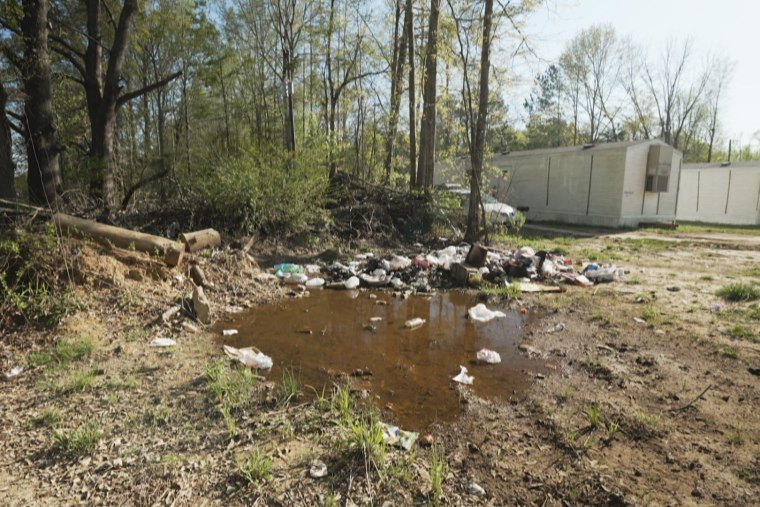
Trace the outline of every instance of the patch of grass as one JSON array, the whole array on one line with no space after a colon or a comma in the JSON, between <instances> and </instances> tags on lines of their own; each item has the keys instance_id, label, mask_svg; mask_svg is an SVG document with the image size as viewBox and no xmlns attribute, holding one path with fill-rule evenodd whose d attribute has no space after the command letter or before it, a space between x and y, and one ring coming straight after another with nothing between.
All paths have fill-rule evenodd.
<instances>
[{"instance_id":1,"label":"patch of grass","mask_svg":"<svg viewBox=\"0 0 760 507\"><path fill-rule=\"evenodd\" d=\"M730 348L724 348L726 349L721 349L720 354L724 357L731 359L737 359L738 357L738 353L736 349Z\"/></svg>"},{"instance_id":2,"label":"patch of grass","mask_svg":"<svg viewBox=\"0 0 760 507\"><path fill-rule=\"evenodd\" d=\"M94 348L92 340L86 336L75 340L62 340L56 343L53 347L46 350L31 353L29 357L29 362L31 366L64 366L74 361L78 361L86 357L90 356Z\"/></svg>"},{"instance_id":3,"label":"patch of grass","mask_svg":"<svg viewBox=\"0 0 760 507\"><path fill-rule=\"evenodd\" d=\"M31 426L37 428L52 428L56 427L59 422L61 418L61 414L57 409L53 408L46 408L43 412L36 416L31 419Z\"/></svg>"},{"instance_id":4,"label":"patch of grass","mask_svg":"<svg viewBox=\"0 0 760 507\"><path fill-rule=\"evenodd\" d=\"M206 390L216 404L219 412L225 422L230 438L237 433L237 426L236 417L251 408L255 400L257 380L253 372L248 368L240 366L230 367L229 362L223 359L219 359L207 365L204 371L204 376L206 380Z\"/></svg>"},{"instance_id":5,"label":"patch of grass","mask_svg":"<svg viewBox=\"0 0 760 507\"><path fill-rule=\"evenodd\" d=\"M330 406L331 410L339 415L342 421L347 422L354 418L353 401L350 392L350 388L347 386L337 386L334 390L330 402Z\"/></svg>"},{"instance_id":6,"label":"patch of grass","mask_svg":"<svg viewBox=\"0 0 760 507\"><path fill-rule=\"evenodd\" d=\"M733 338L746 340L755 342L756 336L752 330L740 325L736 325L728 329L728 335Z\"/></svg>"},{"instance_id":7,"label":"patch of grass","mask_svg":"<svg viewBox=\"0 0 760 507\"><path fill-rule=\"evenodd\" d=\"M715 294L727 301L734 302L745 302L760 299L760 289L748 284L742 283L733 283L719 289Z\"/></svg>"},{"instance_id":8,"label":"patch of grass","mask_svg":"<svg viewBox=\"0 0 760 507\"><path fill-rule=\"evenodd\" d=\"M436 506L440 505L443 497L442 490L442 486L448 474L449 469L443 446L435 444L432 449L431 464L430 468L431 488L429 500L431 505Z\"/></svg>"},{"instance_id":9,"label":"patch of grass","mask_svg":"<svg viewBox=\"0 0 760 507\"><path fill-rule=\"evenodd\" d=\"M641 318L650 326L654 326L660 322L662 316L660 311L657 307L649 306L643 309L641 314Z\"/></svg>"},{"instance_id":10,"label":"patch of grass","mask_svg":"<svg viewBox=\"0 0 760 507\"><path fill-rule=\"evenodd\" d=\"M71 458L82 456L91 452L96 446L103 435L98 423L91 421L76 429L69 431L53 431L54 448L62 454Z\"/></svg>"},{"instance_id":11,"label":"patch of grass","mask_svg":"<svg viewBox=\"0 0 760 507\"><path fill-rule=\"evenodd\" d=\"M631 250L639 252L643 250L652 251L660 251L675 247L672 241L649 238L623 238L615 240L620 242L621 245L629 247Z\"/></svg>"},{"instance_id":12,"label":"patch of grass","mask_svg":"<svg viewBox=\"0 0 760 507\"><path fill-rule=\"evenodd\" d=\"M65 376L57 383L56 390L60 393L82 392L92 389L98 376L102 375L102 370L94 366L71 371L70 373Z\"/></svg>"},{"instance_id":13,"label":"patch of grass","mask_svg":"<svg viewBox=\"0 0 760 507\"><path fill-rule=\"evenodd\" d=\"M607 440L610 441L613 439L619 428L619 422L615 421L609 421L606 427L607 433Z\"/></svg>"},{"instance_id":14,"label":"patch of grass","mask_svg":"<svg viewBox=\"0 0 760 507\"><path fill-rule=\"evenodd\" d=\"M628 285L639 285L643 283L643 279L638 275L634 275L624 279L624 283Z\"/></svg>"},{"instance_id":15,"label":"patch of grass","mask_svg":"<svg viewBox=\"0 0 760 507\"><path fill-rule=\"evenodd\" d=\"M591 402L588 407L586 414L589 422L592 428L596 428L600 425L601 419L601 410L599 406L598 402Z\"/></svg>"},{"instance_id":16,"label":"patch of grass","mask_svg":"<svg viewBox=\"0 0 760 507\"><path fill-rule=\"evenodd\" d=\"M714 281L714 277L711 275L702 275L700 278L700 280L705 281Z\"/></svg>"},{"instance_id":17,"label":"patch of grass","mask_svg":"<svg viewBox=\"0 0 760 507\"><path fill-rule=\"evenodd\" d=\"M125 339L127 342L131 342L140 341L145 339L149 336L150 332L142 326L137 326L130 329L126 334Z\"/></svg>"},{"instance_id":18,"label":"patch of grass","mask_svg":"<svg viewBox=\"0 0 760 507\"><path fill-rule=\"evenodd\" d=\"M749 277L760 278L760 267L753 267L745 270L740 273L742 274L740 275Z\"/></svg>"},{"instance_id":19,"label":"patch of grass","mask_svg":"<svg viewBox=\"0 0 760 507\"><path fill-rule=\"evenodd\" d=\"M519 298L521 294L521 290L519 282L514 282L507 286L499 286L491 285L481 288L480 293L488 297L496 297L509 300L513 300Z\"/></svg>"},{"instance_id":20,"label":"patch of grass","mask_svg":"<svg viewBox=\"0 0 760 507\"><path fill-rule=\"evenodd\" d=\"M386 447L383 441L383 430L377 419L377 416L374 410L370 409L363 417L358 417L348 423L349 431L348 436L345 442L345 446L350 455L358 455L362 457L367 468L371 467L378 471L382 470L386 460Z\"/></svg>"},{"instance_id":21,"label":"patch of grass","mask_svg":"<svg viewBox=\"0 0 760 507\"><path fill-rule=\"evenodd\" d=\"M746 440L746 432L741 425L734 428L732 433L728 440L729 444L733 446L740 446L744 444Z\"/></svg>"},{"instance_id":22,"label":"patch of grass","mask_svg":"<svg viewBox=\"0 0 760 507\"><path fill-rule=\"evenodd\" d=\"M286 405L293 399L297 398L300 393L300 372L292 368L285 368L282 375L282 381L277 398L280 405Z\"/></svg>"},{"instance_id":23,"label":"patch of grass","mask_svg":"<svg viewBox=\"0 0 760 507\"><path fill-rule=\"evenodd\" d=\"M237 471L240 476L249 484L257 484L268 481L271 477L272 459L261 453L258 449L254 449L246 459L239 459Z\"/></svg>"}]
</instances>

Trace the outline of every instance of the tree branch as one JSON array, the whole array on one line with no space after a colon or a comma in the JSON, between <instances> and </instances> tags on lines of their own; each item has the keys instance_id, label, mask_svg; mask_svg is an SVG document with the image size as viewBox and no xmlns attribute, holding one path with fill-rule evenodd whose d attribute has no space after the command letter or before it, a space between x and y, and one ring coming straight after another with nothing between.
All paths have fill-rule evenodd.
<instances>
[{"instance_id":1,"label":"tree branch","mask_svg":"<svg viewBox=\"0 0 760 507\"><path fill-rule=\"evenodd\" d=\"M122 95L118 98L116 106L118 108L131 100L162 87L182 75L182 71L178 71L158 81L146 86Z\"/></svg>"},{"instance_id":2,"label":"tree branch","mask_svg":"<svg viewBox=\"0 0 760 507\"><path fill-rule=\"evenodd\" d=\"M156 181L168 175L169 171L168 170L164 170L147 177L140 180L130 187L127 191L122 201L121 205L121 209L124 210L126 209L135 192L142 187L154 181Z\"/></svg>"}]
</instances>

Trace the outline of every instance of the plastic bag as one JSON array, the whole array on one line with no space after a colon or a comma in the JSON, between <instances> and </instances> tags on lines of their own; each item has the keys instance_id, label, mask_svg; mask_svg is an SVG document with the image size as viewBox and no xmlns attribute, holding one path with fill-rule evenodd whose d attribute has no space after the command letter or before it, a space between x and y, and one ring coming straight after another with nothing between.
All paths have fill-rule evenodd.
<instances>
[{"instance_id":1,"label":"plastic bag","mask_svg":"<svg viewBox=\"0 0 760 507\"><path fill-rule=\"evenodd\" d=\"M321 287L325 284L325 280L323 278L317 277L315 278L310 279L304 283L307 288L317 288Z\"/></svg>"},{"instance_id":2,"label":"plastic bag","mask_svg":"<svg viewBox=\"0 0 760 507\"><path fill-rule=\"evenodd\" d=\"M476 358L478 362L490 364L496 364L501 363L501 358L499 353L495 351L484 348L477 352Z\"/></svg>"},{"instance_id":3,"label":"plastic bag","mask_svg":"<svg viewBox=\"0 0 760 507\"><path fill-rule=\"evenodd\" d=\"M491 320L495 318L499 318L506 317L506 313L499 311L492 311L487 308L484 303L481 303L469 309L468 312L470 319L480 322L486 322Z\"/></svg>"},{"instance_id":4,"label":"plastic bag","mask_svg":"<svg viewBox=\"0 0 760 507\"><path fill-rule=\"evenodd\" d=\"M453 378L454 381L465 385L472 385L474 378L475 377L467 375L468 371L466 367L460 365L460 373Z\"/></svg>"},{"instance_id":5,"label":"plastic bag","mask_svg":"<svg viewBox=\"0 0 760 507\"><path fill-rule=\"evenodd\" d=\"M267 370L273 366L273 362L271 358L252 347L239 349L227 345L223 345L224 351L227 356L238 361L251 368Z\"/></svg>"}]
</instances>

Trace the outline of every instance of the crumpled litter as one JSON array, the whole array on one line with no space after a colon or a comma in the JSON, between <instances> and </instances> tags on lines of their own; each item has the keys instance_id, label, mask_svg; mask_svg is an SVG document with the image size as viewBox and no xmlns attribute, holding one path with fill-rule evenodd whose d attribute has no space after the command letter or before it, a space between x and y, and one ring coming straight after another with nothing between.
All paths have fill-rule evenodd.
<instances>
[{"instance_id":1,"label":"crumpled litter","mask_svg":"<svg viewBox=\"0 0 760 507\"><path fill-rule=\"evenodd\" d=\"M243 364L251 368L266 370L270 369L273 365L272 358L264 354L258 350L252 347L243 348L239 349L228 345L224 345L223 348L226 355L232 359L236 359Z\"/></svg>"},{"instance_id":2,"label":"crumpled litter","mask_svg":"<svg viewBox=\"0 0 760 507\"><path fill-rule=\"evenodd\" d=\"M499 353L495 351L488 349L484 348L477 352L476 357L477 361L482 363L491 364L496 364L501 363L501 358Z\"/></svg>"},{"instance_id":3,"label":"crumpled litter","mask_svg":"<svg viewBox=\"0 0 760 507\"><path fill-rule=\"evenodd\" d=\"M162 347L160 348L167 347L176 346L177 342L174 339L161 337L155 337L150 343L151 346L156 347Z\"/></svg>"},{"instance_id":4,"label":"crumpled litter","mask_svg":"<svg viewBox=\"0 0 760 507\"><path fill-rule=\"evenodd\" d=\"M468 312L470 319L480 322L487 322L495 318L501 318L506 317L506 313L499 311L493 311L488 309L483 303L479 303L479 304L469 309Z\"/></svg>"},{"instance_id":5,"label":"crumpled litter","mask_svg":"<svg viewBox=\"0 0 760 507\"><path fill-rule=\"evenodd\" d=\"M405 322L405 327L411 329L413 329L422 326L426 321L425 319L419 318L412 318L414 319L410 319Z\"/></svg>"},{"instance_id":6,"label":"crumpled litter","mask_svg":"<svg viewBox=\"0 0 760 507\"><path fill-rule=\"evenodd\" d=\"M465 385L472 385L475 377L467 375L468 371L466 367L460 365L460 373L453 378L454 381Z\"/></svg>"},{"instance_id":7,"label":"crumpled litter","mask_svg":"<svg viewBox=\"0 0 760 507\"><path fill-rule=\"evenodd\" d=\"M397 426L393 426L386 423L380 422L380 425L382 429L383 439L383 444L399 447L407 451L409 451L419 437L419 433L399 429Z\"/></svg>"},{"instance_id":8,"label":"crumpled litter","mask_svg":"<svg viewBox=\"0 0 760 507\"><path fill-rule=\"evenodd\" d=\"M4 374L4 375L6 379L10 379L18 376L24 371L24 367L22 366L16 366Z\"/></svg>"}]
</instances>

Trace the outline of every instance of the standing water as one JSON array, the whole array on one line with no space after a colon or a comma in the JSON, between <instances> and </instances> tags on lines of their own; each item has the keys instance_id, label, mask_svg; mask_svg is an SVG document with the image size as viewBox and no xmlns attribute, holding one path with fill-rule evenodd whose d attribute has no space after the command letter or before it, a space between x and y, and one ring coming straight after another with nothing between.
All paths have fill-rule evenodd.
<instances>
[{"instance_id":1,"label":"standing water","mask_svg":"<svg viewBox=\"0 0 760 507\"><path fill-rule=\"evenodd\" d=\"M237 347L253 346L275 359L270 378L280 380L284 367L299 371L302 384L329 392L338 373L357 374L356 384L368 390L378 406L390 408L400 424L407 429L423 429L433 422L453 420L463 410L452 379L459 371L459 365L465 366L474 378L472 387L477 395L494 401L505 400L526 388L531 380L528 372L545 372L544 363L521 355L517 348L528 318L510 310L506 316L483 323L467 319L467 310L478 302L472 295L459 292L440 292L428 297L414 296L407 299L395 298L384 292L334 291L316 291L311 296L259 306L224 328L238 328L239 334L224 338L224 343ZM498 364L475 364L476 353L484 347L500 353L502 362ZM426 319L422 326L413 329L405 328L405 322L414 318Z\"/></svg>"}]
</instances>

